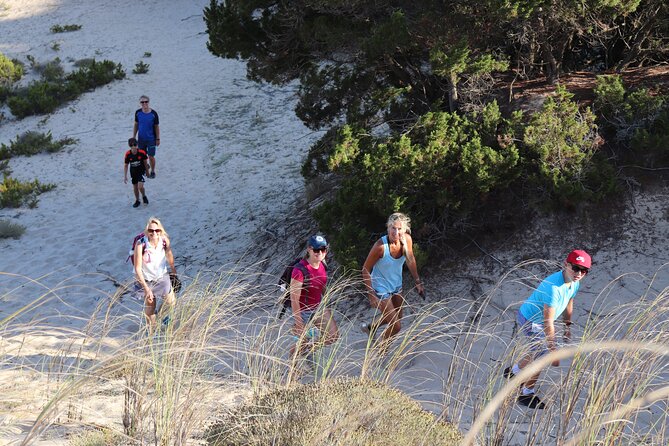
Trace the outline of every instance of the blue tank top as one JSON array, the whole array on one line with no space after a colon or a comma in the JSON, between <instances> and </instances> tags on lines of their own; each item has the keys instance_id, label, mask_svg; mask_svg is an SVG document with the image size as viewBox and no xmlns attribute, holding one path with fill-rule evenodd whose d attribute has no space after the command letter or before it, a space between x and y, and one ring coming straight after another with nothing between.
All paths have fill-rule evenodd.
<instances>
[{"instance_id":1,"label":"blue tank top","mask_svg":"<svg viewBox=\"0 0 669 446\"><path fill-rule=\"evenodd\" d=\"M371 274L372 286L377 294L382 295L396 292L402 287L402 270L405 260L404 254L398 259L393 258L390 252L387 236L383 236L381 239L383 243L384 251L383 255L376 263L373 267Z\"/></svg>"}]
</instances>

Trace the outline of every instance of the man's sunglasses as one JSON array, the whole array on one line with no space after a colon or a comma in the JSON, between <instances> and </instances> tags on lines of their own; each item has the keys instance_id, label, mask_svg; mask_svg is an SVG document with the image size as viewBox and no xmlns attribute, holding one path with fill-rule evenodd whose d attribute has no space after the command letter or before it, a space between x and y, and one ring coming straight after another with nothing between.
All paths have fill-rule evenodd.
<instances>
[{"instance_id":1,"label":"man's sunglasses","mask_svg":"<svg viewBox=\"0 0 669 446\"><path fill-rule=\"evenodd\" d=\"M312 247L311 249L316 253L321 252L327 252L327 247L315 248Z\"/></svg>"},{"instance_id":2,"label":"man's sunglasses","mask_svg":"<svg viewBox=\"0 0 669 446\"><path fill-rule=\"evenodd\" d=\"M571 264L570 263L571 268L574 273L581 273L585 275L586 274L590 271L589 270L588 268L581 267L577 265Z\"/></svg>"}]
</instances>

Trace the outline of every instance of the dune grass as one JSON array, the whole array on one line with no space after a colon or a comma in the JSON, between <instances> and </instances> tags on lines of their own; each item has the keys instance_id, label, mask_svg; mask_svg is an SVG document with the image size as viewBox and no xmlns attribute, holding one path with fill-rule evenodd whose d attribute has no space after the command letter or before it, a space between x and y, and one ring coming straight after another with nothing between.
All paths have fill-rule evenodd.
<instances>
[{"instance_id":1,"label":"dune grass","mask_svg":"<svg viewBox=\"0 0 669 446\"><path fill-rule=\"evenodd\" d=\"M37 301L0 319L0 372L15 379L0 381L0 391L6 397L0 412L9 411L16 417L31 420L32 426L20 436L26 445L57 425L68 424L105 432L130 444L184 444L209 438L209 444L308 444L384 444L402 438L405 426L413 426L415 444L441 444L429 436L444 431L482 445L547 444L666 445L669 438L668 380L669 374L669 291L654 291L656 282L649 277L647 291L632 305L608 307L602 302L621 286L615 281L592 302L591 319L576 321L574 342L557 352L564 361L561 368L545 368L538 389L549 407L539 412L515 406L516 389L523 376L506 383L500 371L528 348L513 335L513 309L500 308L495 302L508 285L523 281L534 282L538 262L526 262L510 271L477 300L452 295L439 302L407 305L402 331L384 355L371 340L355 329L361 317L372 317L351 281L338 279L326 295L341 331L341 340L315 353L310 367L304 367L305 359L288 356L290 318L276 319L278 295L261 275L245 271L222 273L212 278L195 277L182 293L168 325L149 335L143 324L140 303L120 290L116 295L104 297L92 315L70 316L70 325L31 317L55 301L63 302L79 288L69 284L47 289ZM305 404L320 414L302 430L296 420ZM372 403L366 413L364 394L378 403L405 408L405 416L389 410L384 414ZM43 340L46 335L69 340L47 349ZM228 426L237 426L234 436L222 442L220 434ZM404 393L433 414L421 411L404 397ZM100 414L99 400L107 401L112 409ZM272 441L288 436L299 443ZM11 292L1 297L9 302Z\"/></svg>"}]
</instances>

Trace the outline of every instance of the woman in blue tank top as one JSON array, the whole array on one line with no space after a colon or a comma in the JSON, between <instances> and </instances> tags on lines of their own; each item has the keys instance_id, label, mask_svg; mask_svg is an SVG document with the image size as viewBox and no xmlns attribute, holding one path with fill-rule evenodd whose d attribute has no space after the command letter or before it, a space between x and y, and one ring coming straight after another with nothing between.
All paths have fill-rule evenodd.
<instances>
[{"instance_id":1,"label":"woman in blue tank top","mask_svg":"<svg viewBox=\"0 0 669 446\"><path fill-rule=\"evenodd\" d=\"M405 262L415 281L417 290L420 295L424 295L424 289L419 277L412 247L412 239L410 235L410 218L401 213L392 213L387 222L387 235L378 240L371 249L362 268L362 275L371 307L381 310L381 316L371 323L362 323L362 330L367 333L374 333L380 325L388 324L381 338L386 341L399 332L401 327L402 307L404 300L402 294L402 268Z\"/></svg>"}]
</instances>

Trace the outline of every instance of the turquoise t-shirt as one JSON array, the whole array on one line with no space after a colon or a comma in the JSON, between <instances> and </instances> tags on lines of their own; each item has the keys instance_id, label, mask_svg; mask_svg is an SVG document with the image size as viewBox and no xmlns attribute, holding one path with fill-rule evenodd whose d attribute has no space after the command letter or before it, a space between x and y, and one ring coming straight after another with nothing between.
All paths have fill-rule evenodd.
<instances>
[{"instance_id":1,"label":"turquoise t-shirt","mask_svg":"<svg viewBox=\"0 0 669 446\"><path fill-rule=\"evenodd\" d=\"M539 286L521 306L519 310L522 315L529 321L543 325L543 313L544 305L555 308L555 315L554 320L558 318L566 308L570 300L576 295L581 282L575 282L565 283L562 270L549 276L541 282Z\"/></svg>"}]
</instances>

